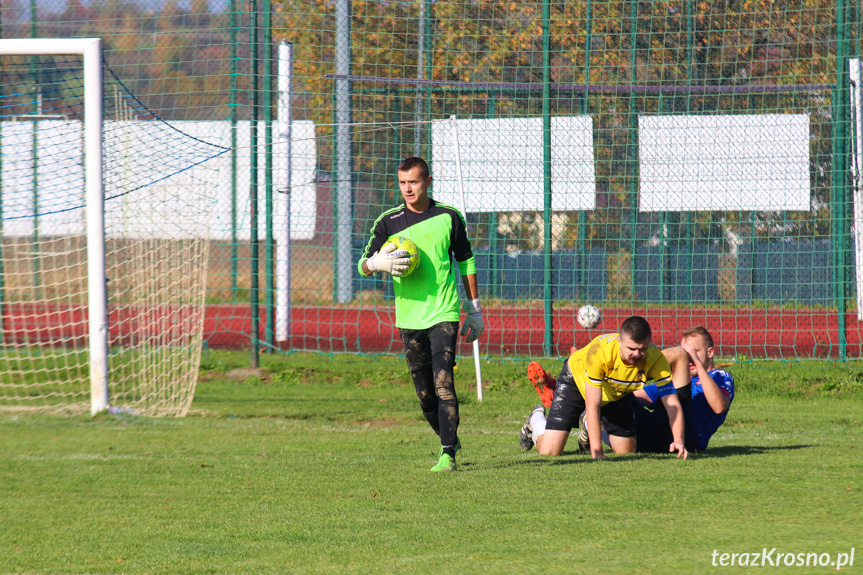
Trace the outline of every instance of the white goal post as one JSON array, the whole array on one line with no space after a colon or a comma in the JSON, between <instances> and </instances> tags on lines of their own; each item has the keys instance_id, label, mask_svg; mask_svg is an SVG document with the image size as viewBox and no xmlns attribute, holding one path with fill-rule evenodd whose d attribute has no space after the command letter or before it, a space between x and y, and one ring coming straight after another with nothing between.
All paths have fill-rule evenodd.
<instances>
[{"instance_id":1,"label":"white goal post","mask_svg":"<svg viewBox=\"0 0 863 575\"><path fill-rule=\"evenodd\" d=\"M213 214L227 147L216 142L218 133L190 134L182 125L166 122L130 91L102 57L102 43L97 39L0 40L0 67L5 81L0 86L0 412L81 414L107 411L157 417L187 415L194 397L204 333L206 292Z\"/></svg>"},{"instance_id":2,"label":"white goal post","mask_svg":"<svg viewBox=\"0 0 863 575\"><path fill-rule=\"evenodd\" d=\"M91 385L91 415L104 410L108 407L108 324L105 243L102 134L103 118L102 65L102 43L100 38L74 39L42 38L38 39L10 39L0 40L0 55L79 55L83 57L84 79L84 123L85 181L87 212L87 253L88 285L89 358Z\"/></svg>"}]
</instances>

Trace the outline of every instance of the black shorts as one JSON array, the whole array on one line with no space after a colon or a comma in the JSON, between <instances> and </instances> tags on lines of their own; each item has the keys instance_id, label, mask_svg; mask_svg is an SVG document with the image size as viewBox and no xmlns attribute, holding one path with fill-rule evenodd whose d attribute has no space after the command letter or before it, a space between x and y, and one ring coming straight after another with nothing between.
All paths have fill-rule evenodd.
<instances>
[{"instance_id":1,"label":"black shorts","mask_svg":"<svg viewBox=\"0 0 863 575\"><path fill-rule=\"evenodd\" d=\"M673 436L670 427L669 419L663 403L659 399L652 406L637 405L635 413L637 426L637 451L648 453L668 453L669 446L673 441ZM692 424L693 419L690 401L682 402L684 392L689 395L691 387L678 389L678 394L681 398L682 409L685 426L685 434L684 441L686 449L691 452L698 452L698 447L697 435Z\"/></svg>"},{"instance_id":2,"label":"black shorts","mask_svg":"<svg viewBox=\"0 0 863 575\"><path fill-rule=\"evenodd\" d=\"M557 379L557 384L547 420L546 430L553 430L570 432L574 427L578 427L580 414L585 410L585 400L576 384L566 359L560 374ZM601 423L609 435L621 437L635 437L637 430L635 418L636 400L631 393L618 400L607 404L601 407L600 414Z\"/></svg>"}]
</instances>

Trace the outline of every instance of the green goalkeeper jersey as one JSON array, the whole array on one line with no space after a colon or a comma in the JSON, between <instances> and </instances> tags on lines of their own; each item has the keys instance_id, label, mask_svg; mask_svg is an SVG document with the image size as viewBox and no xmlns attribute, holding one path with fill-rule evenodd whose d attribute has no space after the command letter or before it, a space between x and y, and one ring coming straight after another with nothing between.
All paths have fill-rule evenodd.
<instances>
[{"instance_id":1,"label":"green goalkeeper jersey","mask_svg":"<svg viewBox=\"0 0 863 575\"><path fill-rule=\"evenodd\" d=\"M420 262L412 274L404 278L393 277L395 298L396 326L405 329L424 329L445 321L459 321L459 300L452 261L456 261L461 275L476 274L476 268L471 246L466 233L465 221L457 208L431 200L429 208L422 213L411 212L403 203L381 214L373 224L370 239L365 248L358 265L361 275L363 262L379 251L388 239L400 235L410 238L419 248Z\"/></svg>"}]
</instances>

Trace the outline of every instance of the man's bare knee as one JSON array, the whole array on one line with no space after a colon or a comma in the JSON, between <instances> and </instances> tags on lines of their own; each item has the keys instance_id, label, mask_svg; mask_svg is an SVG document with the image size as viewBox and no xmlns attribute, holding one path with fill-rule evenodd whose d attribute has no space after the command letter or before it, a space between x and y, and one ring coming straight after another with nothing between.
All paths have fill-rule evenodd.
<instances>
[{"instance_id":1,"label":"man's bare knee","mask_svg":"<svg viewBox=\"0 0 863 575\"><path fill-rule=\"evenodd\" d=\"M690 369L689 371L690 359L688 354L680 345L662 350L662 352L668 361L671 368L672 378L673 384L675 388L679 389L690 383Z\"/></svg>"},{"instance_id":2,"label":"man's bare knee","mask_svg":"<svg viewBox=\"0 0 863 575\"><path fill-rule=\"evenodd\" d=\"M562 454L569 434L565 432L557 431L546 431L546 433L538 437L536 442L537 452L542 455L558 456Z\"/></svg>"},{"instance_id":3,"label":"man's bare knee","mask_svg":"<svg viewBox=\"0 0 863 575\"><path fill-rule=\"evenodd\" d=\"M685 361L687 368L689 363L689 357L686 351L682 347L678 346L668 348L664 349L663 348L662 352L665 357L673 367L676 362L681 361Z\"/></svg>"},{"instance_id":4,"label":"man's bare knee","mask_svg":"<svg viewBox=\"0 0 863 575\"><path fill-rule=\"evenodd\" d=\"M625 437L609 435L609 443L614 453L618 454L635 453L637 447L636 438L632 437Z\"/></svg>"},{"instance_id":5,"label":"man's bare knee","mask_svg":"<svg viewBox=\"0 0 863 575\"><path fill-rule=\"evenodd\" d=\"M537 453L541 455L558 456L562 454L564 448L554 445L550 446L546 448L541 441L537 443Z\"/></svg>"}]
</instances>

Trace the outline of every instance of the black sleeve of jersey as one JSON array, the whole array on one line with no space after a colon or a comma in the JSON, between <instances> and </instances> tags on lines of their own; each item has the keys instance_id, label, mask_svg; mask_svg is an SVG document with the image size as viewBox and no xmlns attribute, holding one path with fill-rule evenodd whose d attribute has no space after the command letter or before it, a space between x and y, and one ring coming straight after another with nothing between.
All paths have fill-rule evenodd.
<instances>
[{"instance_id":1,"label":"black sleeve of jersey","mask_svg":"<svg viewBox=\"0 0 863 575\"><path fill-rule=\"evenodd\" d=\"M379 219L374 226L369 240L360 259L367 259L379 251L389 237L389 234L386 229L385 220Z\"/></svg>"},{"instance_id":2,"label":"black sleeve of jersey","mask_svg":"<svg viewBox=\"0 0 863 575\"><path fill-rule=\"evenodd\" d=\"M450 243L452 252L457 262L463 262L468 260L473 257L471 245L467 235L465 221L459 212L454 210L453 213L453 222Z\"/></svg>"}]
</instances>

